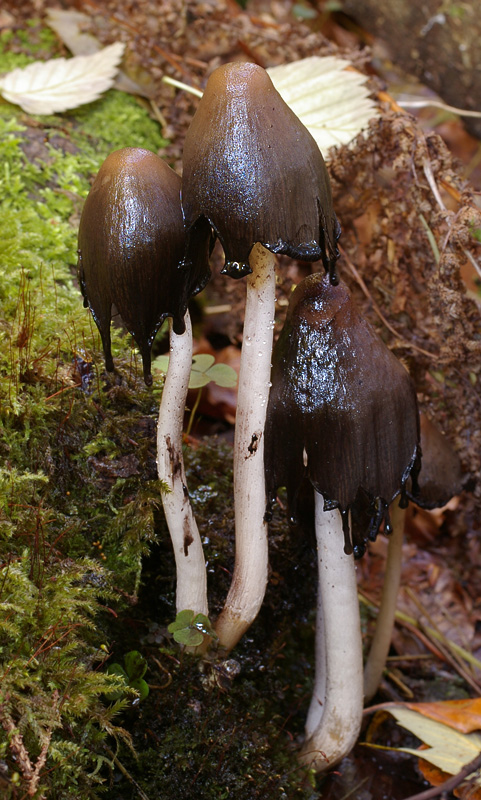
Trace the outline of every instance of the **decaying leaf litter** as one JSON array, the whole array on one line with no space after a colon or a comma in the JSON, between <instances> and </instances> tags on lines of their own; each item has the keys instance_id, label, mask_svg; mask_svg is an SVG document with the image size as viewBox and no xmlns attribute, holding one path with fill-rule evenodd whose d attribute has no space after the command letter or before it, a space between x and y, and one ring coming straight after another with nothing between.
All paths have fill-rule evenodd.
<instances>
[{"instance_id":1,"label":"decaying leaf litter","mask_svg":"<svg viewBox=\"0 0 481 800\"><path fill-rule=\"evenodd\" d=\"M479 542L474 535L480 524L474 500L481 492L479 480L481 444L480 353L481 346L479 312L475 300L465 294L460 270L468 258L465 251L480 259L475 234L481 223L473 191L462 181L448 151L437 136L424 133L410 117L385 109L381 121L373 123L368 138L361 138L354 149L337 151L329 163L337 213L343 226L341 271L344 279L353 287L356 297L385 340L408 365L416 381L422 408L431 414L456 447L470 476L473 495L464 497L456 509L445 513L444 534L436 545L434 562L416 542L406 546L412 557L406 568L409 582L415 570L416 584L430 599L447 596L463 618L462 646L478 647L474 629L480 613L475 598L479 597ZM196 101L166 88L159 82L164 71L198 85L219 60L253 57L265 66L316 52L334 52L334 46L296 23L249 16L229 4L201 4L160 6L156 18L147 6L125 18L125 9L108 6L111 15L89 3L92 31L105 44L122 39L128 43L128 63L140 62L167 125L164 131L172 141L165 151L171 162L179 165L182 139ZM222 330L235 341L241 337L241 301L235 286L221 285L221 279L215 278L210 288L212 303L220 296L232 306L231 320ZM294 267L283 259L283 279L279 289L279 319L291 287L306 266ZM350 59L361 68L366 55L349 53ZM146 42L142 37L146 15L150 24ZM360 567L365 580L369 580L369 562ZM460 558L453 560L453 549Z\"/></svg>"}]
</instances>

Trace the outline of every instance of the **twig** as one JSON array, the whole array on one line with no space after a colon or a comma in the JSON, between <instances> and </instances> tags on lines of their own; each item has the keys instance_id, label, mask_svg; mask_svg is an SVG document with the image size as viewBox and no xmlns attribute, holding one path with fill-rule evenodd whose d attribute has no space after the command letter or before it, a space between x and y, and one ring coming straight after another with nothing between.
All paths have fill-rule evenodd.
<instances>
[{"instance_id":1,"label":"twig","mask_svg":"<svg viewBox=\"0 0 481 800\"><path fill-rule=\"evenodd\" d=\"M446 638L440 631L420 623L415 617L411 617L402 611L396 610L395 618L397 623L401 625L413 634L436 658L450 664L461 674L455 660L451 657L450 653L476 669L481 669L481 661L466 649ZM379 611L379 604L375 602L364 592L358 589L358 596L361 602L371 606ZM463 670L462 677L479 695L480 687L476 684L472 683L473 679ZM446 648L441 647L444 641ZM435 641L442 644L434 644ZM447 647L449 652L445 651Z\"/></svg>"},{"instance_id":2,"label":"twig","mask_svg":"<svg viewBox=\"0 0 481 800\"><path fill-rule=\"evenodd\" d=\"M179 89L183 90L196 96L199 98L202 98L203 92L197 88L166 75L162 76L162 82L169 85Z\"/></svg>"},{"instance_id":3,"label":"twig","mask_svg":"<svg viewBox=\"0 0 481 800\"><path fill-rule=\"evenodd\" d=\"M446 207L442 199L437 186L432 169L431 164L428 158L423 158L423 170L432 192L441 210L446 211Z\"/></svg>"},{"instance_id":4,"label":"twig","mask_svg":"<svg viewBox=\"0 0 481 800\"><path fill-rule=\"evenodd\" d=\"M438 642L438 646L445 659L474 690L478 695L481 691L480 685L466 672L463 665L460 661L459 655L451 651L451 641L445 637L436 625L434 621L413 590L409 587L404 587L405 592L409 596L423 616L427 619L436 635Z\"/></svg>"},{"instance_id":5,"label":"twig","mask_svg":"<svg viewBox=\"0 0 481 800\"><path fill-rule=\"evenodd\" d=\"M475 758L463 767L458 774L450 778L438 786L436 786L415 795L411 796L405 800L430 800L450 792L457 787L471 774L481 767L481 752ZM420 757L422 757L422 751L420 751Z\"/></svg>"},{"instance_id":6,"label":"twig","mask_svg":"<svg viewBox=\"0 0 481 800\"><path fill-rule=\"evenodd\" d=\"M430 98L426 99L420 98L399 98L399 103L402 108L417 108L434 107L461 116L479 118L481 117L481 112L473 110L463 109L446 104L444 102L436 100Z\"/></svg>"},{"instance_id":7,"label":"twig","mask_svg":"<svg viewBox=\"0 0 481 800\"><path fill-rule=\"evenodd\" d=\"M426 157L423 161L423 169L427 180L438 205L442 211L446 211L446 207L441 197L429 160ZM480 277L481 277L481 268L470 251L463 247L463 252L470 262ZM442 248L442 252L444 252L451 236L453 226L452 223L448 223L449 229ZM422 215L420 215L421 220L429 232L430 230ZM443 182L444 188L447 189L447 185ZM438 251L437 261L439 261L439 253ZM460 201L460 195L456 198Z\"/></svg>"},{"instance_id":8,"label":"twig","mask_svg":"<svg viewBox=\"0 0 481 800\"><path fill-rule=\"evenodd\" d=\"M481 277L481 267L478 263L474 257L468 250L464 249L463 251L475 269L478 274L479 277Z\"/></svg>"},{"instance_id":9,"label":"twig","mask_svg":"<svg viewBox=\"0 0 481 800\"><path fill-rule=\"evenodd\" d=\"M136 790L141 800L149 800L148 796L147 796L139 785L119 760L112 750L105 745L105 750L111 759L118 768L123 775L130 781Z\"/></svg>"},{"instance_id":10,"label":"twig","mask_svg":"<svg viewBox=\"0 0 481 800\"><path fill-rule=\"evenodd\" d=\"M171 674L161 663L156 657L152 657L154 662L160 670L167 674L167 679L166 683L155 687L150 684L151 688L156 688L162 690L166 688L171 684L173 679Z\"/></svg>"},{"instance_id":11,"label":"twig","mask_svg":"<svg viewBox=\"0 0 481 800\"><path fill-rule=\"evenodd\" d=\"M3 705L0 705L0 724L9 736L9 746L20 768L23 777L26 783L28 797L35 797L40 779L40 774L45 765L53 731L53 726L46 731L44 735L44 740L40 752L34 765L30 759L22 737L14 723L13 719ZM52 696L54 707L58 706L58 693L55 689ZM38 799L46 798L44 794L41 794Z\"/></svg>"},{"instance_id":12,"label":"twig","mask_svg":"<svg viewBox=\"0 0 481 800\"><path fill-rule=\"evenodd\" d=\"M401 691L405 698L409 700L414 700L414 694L411 690L401 679L396 673L386 668L386 678L392 683L393 683L398 690Z\"/></svg>"},{"instance_id":13,"label":"twig","mask_svg":"<svg viewBox=\"0 0 481 800\"><path fill-rule=\"evenodd\" d=\"M428 636L419 629L419 624L415 618L411 618L402 612L396 610L395 618L396 622L400 624L409 631L436 657L442 661L446 660L443 653L434 644L428 637ZM369 603L378 609L378 607L369 597L359 590L358 591L358 595L363 602Z\"/></svg>"},{"instance_id":14,"label":"twig","mask_svg":"<svg viewBox=\"0 0 481 800\"><path fill-rule=\"evenodd\" d=\"M365 783L369 780L369 776L361 780L340 799L343 800L348 800L348 798L350 798L354 796L355 792L358 792L361 787L365 785Z\"/></svg>"}]
</instances>

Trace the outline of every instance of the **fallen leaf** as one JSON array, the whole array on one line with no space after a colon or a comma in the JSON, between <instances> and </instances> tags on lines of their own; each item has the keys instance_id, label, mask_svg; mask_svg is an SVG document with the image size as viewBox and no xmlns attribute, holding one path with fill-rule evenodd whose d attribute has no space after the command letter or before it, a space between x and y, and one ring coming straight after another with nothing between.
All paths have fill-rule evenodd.
<instances>
[{"instance_id":1,"label":"fallen leaf","mask_svg":"<svg viewBox=\"0 0 481 800\"><path fill-rule=\"evenodd\" d=\"M83 32L82 28L88 25L90 21L88 15L73 9L65 10L57 8L47 9L46 18L48 24L71 52L74 56L83 55L89 55L98 52L101 48L99 41L91 34Z\"/></svg>"},{"instance_id":2,"label":"fallen leaf","mask_svg":"<svg viewBox=\"0 0 481 800\"><path fill-rule=\"evenodd\" d=\"M432 786L439 786L449 779L451 776L421 758L419 758L418 766L425 779L430 782ZM458 788L454 789L454 795L462 800L481 800L481 788L475 789L470 781L462 784Z\"/></svg>"},{"instance_id":3,"label":"fallen leaf","mask_svg":"<svg viewBox=\"0 0 481 800\"><path fill-rule=\"evenodd\" d=\"M472 699L464 699L449 701L421 703L405 703L408 708L432 719L447 725L462 733L470 733L481 729L481 698L476 698Z\"/></svg>"},{"instance_id":4,"label":"fallen leaf","mask_svg":"<svg viewBox=\"0 0 481 800\"><path fill-rule=\"evenodd\" d=\"M28 113L43 115L64 111L96 100L101 94L112 86L124 51L124 44L119 42L111 45L92 55L79 56L69 59L62 58L49 60L44 62L35 62L22 69L18 68L0 78L0 92L6 100L19 106Z\"/></svg>"},{"instance_id":5,"label":"fallen leaf","mask_svg":"<svg viewBox=\"0 0 481 800\"><path fill-rule=\"evenodd\" d=\"M350 143L367 125L369 121L379 113L375 104L370 98L366 83L366 76L351 68L349 61L332 56L324 57L313 56L308 58L272 67L267 70L277 90L315 139L320 149L324 152L333 146Z\"/></svg>"},{"instance_id":6,"label":"fallen leaf","mask_svg":"<svg viewBox=\"0 0 481 800\"><path fill-rule=\"evenodd\" d=\"M84 32L83 28L88 27L91 18L82 12L71 9L66 10L57 8L47 9L46 20L48 24L74 56L93 54L101 50L101 45L98 39L91 34ZM132 94L138 95L151 99L154 94L151 77L145 69L141 71L142 84L135 80L123 70L118 70L114 84L116 89ZM124 67L128 70L128 64Z\"/></svg>"},{"instance_id":7,"label":"fallen leaf","mask_svg":"<svg viewBox=\"0 0 481 800\"><path fill-rule=\"evenodd\" d=\"M314 56L269 68L267 72L280 95L309 131L324 154L331 147L351 142L368 124L369 120L378 116L379 112L366 87L366 76L352 68L349 61L332 56L323 57ZM165 76L162 81L202 97L198 89Z\"/></svg>"},{"instance_id":8,"label":"fallen leaf","mask_svg":"<svg viewBox=\"0 0 481 800\"><path fill-rule=\"evenodd\" d=\"M477 756L481 750L481 735L477 733L463 734L444 724L431 719L404 706L394 706L387 709L395 718L399 725L408 730L429 747L421 752L417 749L411 748L389 748L412 754L422 758L450 775L456 775L463 767Z\"/></svg>"}]
</instances>

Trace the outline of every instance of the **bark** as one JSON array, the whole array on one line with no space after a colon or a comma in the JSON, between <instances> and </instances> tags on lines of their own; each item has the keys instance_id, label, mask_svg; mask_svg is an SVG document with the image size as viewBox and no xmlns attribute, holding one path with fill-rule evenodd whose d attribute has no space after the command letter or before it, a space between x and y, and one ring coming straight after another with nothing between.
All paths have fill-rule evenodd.
<instances>
[{"instance_id":1,"label":"bark","mask_svg":"<svg viewBox=\"0 0 481 800\"><path fill-rule=\"evenodd\" d=\"M480 110L481 87L481 15L478 3L454 2L447 0L426 0L422 3L414 3L406 0L343 0L343 10L354 18L367 30L385 41L394 62L408 72L415 75L425 84L434 90L445 102L456 107L471 110ZM465 126L476 136L481 139L481 120L464 118Z\"/></svg>"}]
</instances>

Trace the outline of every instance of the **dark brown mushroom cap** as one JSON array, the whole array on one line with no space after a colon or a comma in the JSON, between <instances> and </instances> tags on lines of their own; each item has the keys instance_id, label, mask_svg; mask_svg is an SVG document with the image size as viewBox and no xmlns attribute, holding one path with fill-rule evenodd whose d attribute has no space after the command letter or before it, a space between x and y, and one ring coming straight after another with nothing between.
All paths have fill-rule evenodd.
<instances>
[{"instance_id":1,"label":"dark brown mushroom cap","mask_svg":"<svg viewBox=\"0 0 481 800\"><path fill-rule=\"evenodd\" d=\"M151 384L151 346L156 333L167 316L172 316L175 333L181 334L185 330L184 317L189 297L204 286L210 274L208 263L208 243L197 250L189 270L181 268L184 251L185 239L180 197L181 179L161 158L149 151L138 148L126 148L111 153L101 166L84 205L79 228L78 275L85 305L89 305L101 335L107 370L113 370L110 340L112 305L116 307L127 329L134 337L142 357L145 382Z\"/></svg>"},{"instance_id":2,"label":"dark brown mushroom cap","mask_svg":"<svg viewBox=\"0 0 481 800\"><path fill-rule=\"evenodd\" d=\"M300 283L292 295L285 324L273 353L272 385L267 412L265 449L267 490L271 503L279 486L286 486L291 516L296 517L298 492L306 475L325 501L325 508L339 507L345 521L352 510L356 531L364 523L364 533L355 543L362 550L362 538L374 538L383 519L387 521L387 506L403 489L416 461L419 439L419 419L415 389L408 373L358 311L345 284L331 285L327 276L315 273Z\"/></svg>"},{"instance_id":3,"label":"dark brown mushroom cap","mask_svg":"<svg viewBox=\"0 0 481 800\"><path fill-rule=\"evenodd\" d=\"M335 265L338 255L336 244L340 231L333 208L330 183L322 155L314 139L278 93L266 71L257 65L239 62L221 66L212 73L186 136L183 155L182 201L188 238L200 226L210 224L219 238L225 251L226 263L223 271L235 278L250 273L249 254L254 244L259 242L270 251L306 261L321 260L335 282ZM188 252L193 248L189 241Z\"/></svg>"},{"instance_id":4,"label":"dark brown mushroom cap","mask_svg":"<svg viewBox=\"0 0 481 800\"><path fill-rule=\"evenodd\" d=\"M418 480L419 485L417 493L413 495L409 482L407 488L407 495L415 504L428 509L438 508L447 504L451 498L463 491L463 478L461 465L459 457L449 441L433 423L422 413L420 419L420 440L422 455L422 463Z\"/></svg>"}]
</instances>

